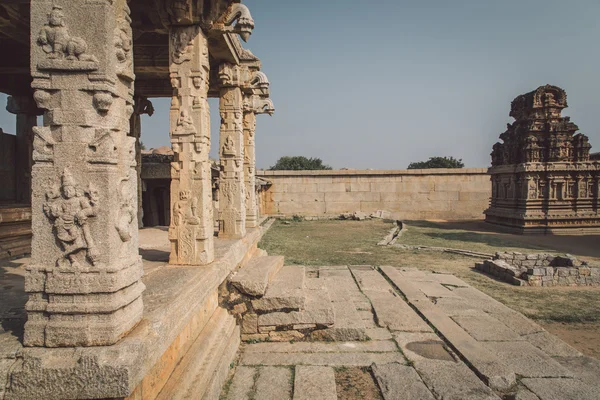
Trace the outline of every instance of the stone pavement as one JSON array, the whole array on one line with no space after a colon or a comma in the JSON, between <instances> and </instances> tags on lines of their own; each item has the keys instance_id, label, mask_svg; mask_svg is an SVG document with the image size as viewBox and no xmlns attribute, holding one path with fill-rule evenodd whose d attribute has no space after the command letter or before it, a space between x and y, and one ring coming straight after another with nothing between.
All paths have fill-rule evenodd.
<instances>
[{"instance_id":1,"label":"stone pavement","mask_svg":"<svg viewBox=\"0 0 600 400\"><path fill-rule=\"evenodd\" d=\"M304 267L308 279L323 278L336 316L336 323L324 332L332 330L333 335L311 336L312 341L266 342L246 342L240 349L236 366L221 394L223 399L334 399L347 397L340 374L354 368L367 370L382 399L537 399L541 400L596 399L600 397L600 361L583 355L533 322L452 275L431 273L408 268L352 266L348 267ZM344 341L343 328L359 328L367 334L362 341ZM358 386L353 399L367 398Z\"/></svg>"}]
</instances>

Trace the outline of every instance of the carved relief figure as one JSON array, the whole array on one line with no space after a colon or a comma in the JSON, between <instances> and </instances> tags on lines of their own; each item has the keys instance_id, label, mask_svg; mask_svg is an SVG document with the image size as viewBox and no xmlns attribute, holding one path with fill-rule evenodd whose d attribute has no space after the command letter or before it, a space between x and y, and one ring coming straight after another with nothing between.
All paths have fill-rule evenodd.
<instances>
[{"instance_id":1,"label":"carved relief figure","mask_svg":"<svg viewBox=\"0 0 600 400\"><path fill-rule=\"evenodd\" d=\"M52 10L48 15L48 22L40 32L38 38L37 42L48 55L49 59L61 59L65 58L72 61L87 61L98 62L95 57L86 53L88 48L87 44L82 38L70 36L64 20L64 14L61 7L55 5Z\"/></svg>"},{"instance_id":2,"label":"carved relief figure","mask_svg":"<svg viewBox=\"0 0 600 400\"><path fill-rule=\"evenodd\" d=\"M538 186L536 181L534 180L536 179L530 179L528 185L528 198L531 199L537 199L538 197Z\"/></svg>"},{"instance_id":3,"label":"carved relief figure","mask_svg":"<svg viewBox=\"0 0 600 400\"><path fill-rule=\"evenodd\" d=\"M62 267L70 266L76 268L85 264L87 259L93 266L97 264L99 256L95 247L89 227L89 218L97 217L96 206L98 199L98 192L90 185L87 191L80 191L71 173L66 168L62 175L62 183L60 191L50 190L47 194L48 201L43 206L44 212L53 223L55 234L63 249L63 254L57 261L57 266Z\"/></svg>"},{"instance_id":4,"label":"carved relief figure","mask_svg":"<svg viewBox=\"0 0 600 400\"><path fill-rule=\"evenodd\" d=\"M192 134L196 133L196 129L195 129L193 121L187 110L181 110L179 118L177 122L177 127L174 133L178 135L188 134Z\"/></svg>"},{"instance_id":5,"label":"carved relief figure","mask_svg":"<svg viewBox=\"0 0 600 400\"><path fill-rule=\"evenodd\" d=\"M191 192L187 191L180 191L180 199L174 204L173 209L173 223L175 226L194 225L200 225L200 219L197 212L198 202L197 198L191 198Z\"/></svg>"},{"instance_id":6,"label":"carved relief figure","mask_svg":"<svg viewBox=\"0 0 600 400\"><path fill-rule=\"evenodd\" d=\"M121 180L119 195L120 204L120 208L116 225L115 227L119 235L120 239L124 242L130 241L132 237L131 225L137 212L134 206L134 199L133 194L127 187L130 179L129 175Z\"/></svg>"},{"instance_id":7,"label":"carved relief figure","mask_svg":"<svg viewBox=\"0 0 600 400\"><path fill-rule=\"evenodd\" d=\"M235 144L231 136L232 135L228 135L223 146L222 153L224 155L235 155Z\"/></svg>"},{"instance_id":8,"label":"carved relief figure","mask_svg":"<svg viewBox=\"0 0 600 400\"><path fill-rule=\"evenodd\" d=\"M180 30L172 34L173 48L173 55L172 53L173 62L177 64L182 64L183 62L191 60L191 46L192 36L187 29L180 29Z\"/></svg>"}]
</instances>

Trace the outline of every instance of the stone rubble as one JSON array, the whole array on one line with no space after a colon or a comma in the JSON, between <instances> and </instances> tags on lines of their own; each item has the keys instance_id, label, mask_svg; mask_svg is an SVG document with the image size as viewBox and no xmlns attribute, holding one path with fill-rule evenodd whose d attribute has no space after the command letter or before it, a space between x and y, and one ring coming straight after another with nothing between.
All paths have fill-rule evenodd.
<instances>
[{"instance_id":1,"label":"stone rubble","mask_svg":"<svg viewBox=\"0 0 600 400\"><path fill-rule=\"evenodd\" d=\"M538 254L524 254L517 252L499 252L491 259L475 265L475 269L517 286L600 286L600 267L592 267L570 255L560 256L542 253Z\"/></svg>"}]
</instances>

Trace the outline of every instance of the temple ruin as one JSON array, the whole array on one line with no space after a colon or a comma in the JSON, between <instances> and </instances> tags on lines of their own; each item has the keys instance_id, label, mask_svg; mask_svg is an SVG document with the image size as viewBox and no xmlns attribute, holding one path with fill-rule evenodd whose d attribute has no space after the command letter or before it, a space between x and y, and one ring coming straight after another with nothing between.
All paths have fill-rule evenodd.
<instances>
[{"instance_id":1,"label":"temple ruin","mask_svg":"<svg viewBox=\"0 0 600 400\"><path fill-rule=\"evenodd\" d=\"M544 233L587 234L600 232L599 196L600 162L590 159L590 145L587 136L577 132L578 126L560 113L568 106L566 92L559 87L547 85L518 97L512 102L510 114L515 120L500 137L504 142L494 144L492 155L492 166L489 170L492 184L492 195L490 207L485 211L487 222L504 226L522 233Z\"/></svg>"}]
</instances>

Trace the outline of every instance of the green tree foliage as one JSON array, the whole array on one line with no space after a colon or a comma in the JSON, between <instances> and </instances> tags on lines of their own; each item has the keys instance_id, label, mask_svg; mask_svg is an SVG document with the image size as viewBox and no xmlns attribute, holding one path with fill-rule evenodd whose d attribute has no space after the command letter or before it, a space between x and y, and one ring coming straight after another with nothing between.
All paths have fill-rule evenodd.
<instances>
[{"instance_id":1,"label":"green tree foliage","mask_svg":"<svg viewBox=\"0 0 600 400\"><path fill-rule=\"evenodd\" d=\"M409 163L408 169L420 169L443 168L463 168L464 164L461 159L456 159L453 157L430 157L428 161L415 162Z\"/></svg>"},{"instance_id":2,"label":"green tree foliage","mask_svg":"<svg viewBox=\"0 0 600 400\"><path fill-rule=\"evenodd\" d=\"M324 165L322 160L318 158L307 158L303 156L283 156L277 161L275 165L270 167L270 170L330 170L333 168L327 165Z\"/></svg>"}]
</instances>

